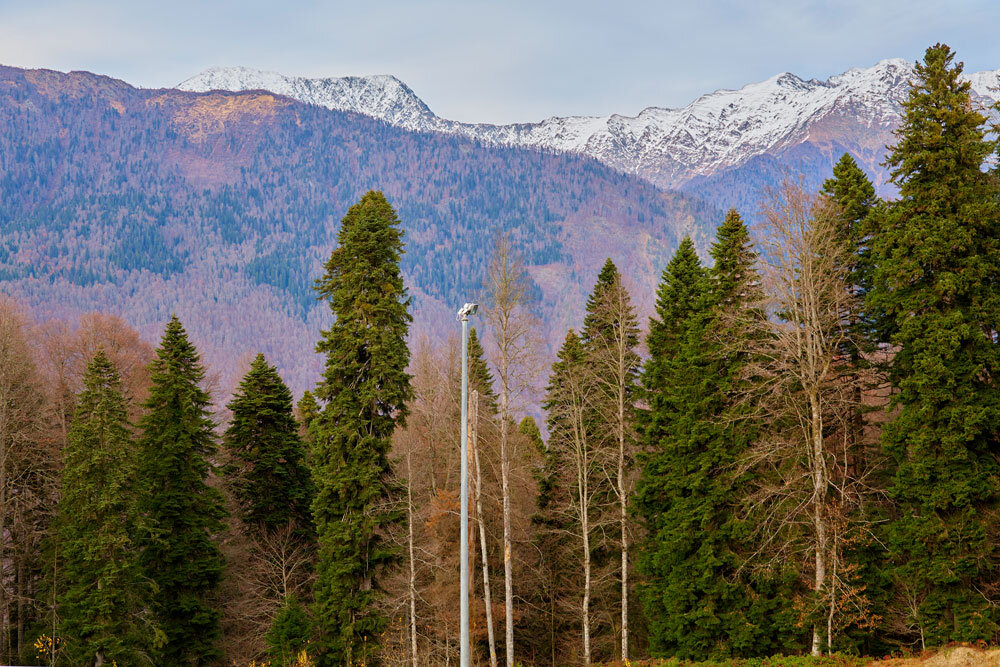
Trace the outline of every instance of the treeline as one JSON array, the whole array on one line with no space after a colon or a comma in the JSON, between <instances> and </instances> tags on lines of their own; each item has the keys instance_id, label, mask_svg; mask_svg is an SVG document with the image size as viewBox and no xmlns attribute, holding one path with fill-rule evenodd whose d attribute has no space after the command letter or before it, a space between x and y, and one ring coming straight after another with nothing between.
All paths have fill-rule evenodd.
<instances>
[{"instance_id":1,"label":"treeline","mask_svg":"<svg viewBox=\"0 0 1000 667\"><path fill-rule=\"evenodd\" d=\"M791 180L764 203L756 241L736 210L721 221L706 264L685 238L664 270L648 331L640 331L627 279L609 259L597 277L580 328L568 331L551 369L545 369L525 266L510 235L497 236L483 286L484 318L470 336L470 545L459 545L459 341L409 340L410 300L402 281L403 233L396 213L381 193L369 192L347 212L317 290L334 317L316 345L326 362L316 387L296 403L273 365L258 354L222 412L210 412L220 395L178 319L171 319L155 351L115 317L90 314L73 327L31 323L7 300L0 307L0 662L59 665L207 665L269 660L275 665L443 665L458 660L458 549L471 549L475 664L565 665L653 657L699 659L842 651L876 656L897 647L1000 640L1000 468L1000 175L992 165L998 150L947 46L937 45L925 53L888 164L900 197L880 202L863 171L845 155L819 193ZM528 414L543 383L544 430Z\"/></svg>"}]
</instances>

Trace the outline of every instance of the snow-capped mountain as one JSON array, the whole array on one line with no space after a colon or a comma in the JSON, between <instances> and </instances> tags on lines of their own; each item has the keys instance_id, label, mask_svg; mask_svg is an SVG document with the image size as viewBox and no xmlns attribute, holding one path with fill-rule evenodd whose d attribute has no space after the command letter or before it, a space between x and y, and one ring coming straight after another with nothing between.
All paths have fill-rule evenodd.
<instances>
[{"instance_id":1,"label":"snow-capped mountain","mask_svg":"<svg viewBox=\"0 0 1000 667\"><path fill-rule=\"evenodd\" d=\"M824 150L850 150L874 171L900 117L900 102L906 95L913 70L909 61L891 58L866 69L855 68L826 80L806 80L787 72L736 90L721 90L702 96L681 109L650 107L633 116L615 114L603 117L554 117L535 123L500 125L462 123L437 117L404 83L391 76L308 79L242 68L213 68L178 85L181 90L201 92L212 90L240 91L262 89L328 108L365 114L411 130L455 133L491 143L584 153L626 173L636 174L663 188L679 188L694 180L710 178L760 156L774 156L805 144ZM984 107L1000 98L1000 70L968 74L977 100Z\"/></svg>"}]
</instances>

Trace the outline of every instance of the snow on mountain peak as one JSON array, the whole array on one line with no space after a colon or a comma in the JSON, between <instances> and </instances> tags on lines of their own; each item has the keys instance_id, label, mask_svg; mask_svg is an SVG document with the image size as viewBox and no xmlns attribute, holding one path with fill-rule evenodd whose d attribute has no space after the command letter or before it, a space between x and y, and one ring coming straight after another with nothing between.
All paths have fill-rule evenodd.
<instances>
[{"instance_id":1,"label":"snow on mountain peak","mask_svg":"<svg viewBox=\"0 0 1000 667\"><path fill-rule=\"evenodd\" d=\"M554 117L535 123L500 125L462 123L437 117L403 82L389 75L316 79L289 76L239 67L209 69L179 85L179 89L200 92L216 89L232 91L262 89L328 108L365 114L409 130L454 133L489 143L585 153L621 171L637 174L658 185L674 188L697 176L711 175L760 155L794 146L826 131L823 125L845 121L880 132L889 132L899 121L902 100L906 97L914 66L904 59L885 59L868 68L854 68L823 81L784 72L736 90L721 90L703 95L683 108L648 107L634 116L614 114L601 117ZM1000 99L1000 70L966 75L975 93L990 102Z\"/></svg>"},{"instance_id":2,"label":"snow on mountain peak","mask_svg":"<svg viewBox=\"0 0 1000 667\"><path fill-rule=\"evenodd\" d=\"M265 90L304 102L342 111L359 113L379 118L391 124L414 130L421 129L426 120L435 116L421 99L403 82L391 75L354 76L313 79L242 67L217 67L208 69L178 85L178 89L192 92Z\"/></svg>"}]
</instances>

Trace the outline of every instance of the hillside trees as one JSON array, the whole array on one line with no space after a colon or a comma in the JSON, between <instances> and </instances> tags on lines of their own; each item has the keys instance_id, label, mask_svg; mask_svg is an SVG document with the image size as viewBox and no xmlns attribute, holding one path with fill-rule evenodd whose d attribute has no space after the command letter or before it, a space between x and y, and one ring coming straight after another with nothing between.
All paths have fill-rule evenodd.
<instances>
[{"instance_id":1,"label":"hillside trees","mask_svg":"<svg viewBox=\"0 0 1000 667\"><path fill-rule=\"evenodd\" d=\"M156 637L160 634L149 612L153 588L145 576L135 539L140 527L137 499L136 453L119 375L107 356L100 350L87 367L64 454L58 522L58 545L62 561L61 578L67 583L59 593L60 631L67 660L73 664L155 664Z\"/></svg>"},{"instance_id":2,"label":"hillside trees","mask_svg":"<svg viewBox=\"0 0 1000 667\"><path fill-rule=\"evenodd\" d=\"M997 631L997 548L1000 471L996 456L1000 448L1000 395L996 388L1000 359L997 330L1000 319L1000 217L996 189L981 168L995 146L984 137L984 117L971 104L969 87L950 47L939 44L927 49L923 62L917 63L915 83L904 105L904 119L887 162L899 193L873 238L874 286L868 302L888 316L893 328L892 342L898 349L890 365L898 412L882 431L882 442L897 463L890 489L899 511L888 532L895 584L907 602L910 634L925 646L993 637Z\"/></svg>"},{"instance_id":3,"label":"hillside trees","mask_svg":"<svg viewBox=\"0 0 1000 667\"><path fill-rule=\"evenodd\" d=\"M409 301L399 267L404 243L396 214L382 193L371 191L347 211L338 234L338 247L334 250L315 289L328 302L335 319L316 347L326 358L324 374L314 394L324 404L321 412L312 422L312 461L315 492L312 508L319 546L314 609L319 635L322 665L377 661L379 639L388 621L376 605L381 591L381 573L399 562L400 553L386 538L386 532L406 520L397 505L400 488L388 459L393 432L405 419L411 388L406 369L409 359L406 337L410 321Z\"/></svg>"},{"instance_id":4,"label":"hillside trees","mask_svg":"<svg viewBox=\"0 0 1000 667\"><path fill-rule=\"evenodd\" d=\"M176 316L168 323L152 365L152 385L140 426L138 477L140 481L140 509L143 516L142 558L145 574L157 586L154 601L155 624L164 635L157 664L168 666L210 663L218 657L219 613L208 600L222 578L222 555L212 537L222 530L225 513L221 493L206 483L216 449L209 395L199 386L206 376L197 352Z\"/></svg>"}]
</instances>

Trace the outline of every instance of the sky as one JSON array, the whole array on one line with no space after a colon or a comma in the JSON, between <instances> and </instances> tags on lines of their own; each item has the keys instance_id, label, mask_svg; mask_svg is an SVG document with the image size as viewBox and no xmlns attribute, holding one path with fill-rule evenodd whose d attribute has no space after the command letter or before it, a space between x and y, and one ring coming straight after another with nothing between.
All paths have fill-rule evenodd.
<instances>
[{"instance_id":1,"label":"sky","mask_svg":"<svg viewBox=\"0 0 1000 667\"><path fill-rule=\"evenodd\" d=\"M537 120L556 115L634 114L648 106L681 107L705 92L741 86L785 71L820 80L854 67L866 67L886 58L919 59L927 46L940 41L952 46L969 71L1000 68L1000 0L745 0L635 1L545 0L443 1L158 0L0 0L0 65L86 71L109 75L143 87L171 87L208 67L237 65L313 77L393 73L409 85L439 116L462 121L500 123Z\"/></svg>"}]
</instances>

